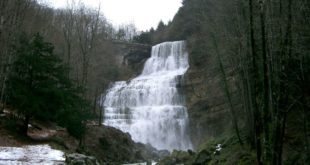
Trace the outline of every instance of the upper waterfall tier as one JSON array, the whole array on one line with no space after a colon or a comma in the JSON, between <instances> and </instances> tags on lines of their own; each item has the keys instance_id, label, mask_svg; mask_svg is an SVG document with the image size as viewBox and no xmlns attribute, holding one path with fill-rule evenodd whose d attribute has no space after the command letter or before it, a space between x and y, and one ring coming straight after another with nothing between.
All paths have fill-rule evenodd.
<instances>
[{"instance_id":1,"label":"upper waterfall tier","mask_svg":"<svg viewBox=\"0 0 310 165\"><path fill-rule=\"evenodd\" d=\"M188 55L186 51L185 41L178 41L174 42L167 42L157 45L152 48L152 55L146 62L142 74L128 82L123 81L117 82L108 90L103 103L104 104L105 116L104 124L118 128L125 132L129 132L133 140L144 143L149 143L158 149L166 149L170 150L177 149L184 150L193 148L189 138L188 127L188 117L183 96L179 94L179 89L177 87L181 80L182 76L188 69Z\"/></svg>"},{"instance_id":2,"label":"upper waterfall tier","mask_svg":"<svg viewBox=\"0 0 310 165\"><path fill-rule=\"evenodd\" d=\"M156 75L163 76L163 74L167 74L164 76L169 76L182 75L185 73L189 66L188 61L188 57L185 46L184 41L178 41L174 42L167 42L157 45L152 48L152 53L151 58L146 61L142 74L138 77L152 75L152 76Z\"/></svg>"}]
</instances>

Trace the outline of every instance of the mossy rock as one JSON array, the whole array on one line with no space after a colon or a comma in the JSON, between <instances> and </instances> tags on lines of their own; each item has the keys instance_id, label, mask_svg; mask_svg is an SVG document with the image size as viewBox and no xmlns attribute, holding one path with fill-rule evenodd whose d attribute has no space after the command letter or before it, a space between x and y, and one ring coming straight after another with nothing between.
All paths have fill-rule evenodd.
<instances>
[{"instance_id":1,"label":"mossy rock","mask_svg":"<svg viewBox=\"0 0 310 165\"><path fill-rule=\"evenodd\" d=\"M191 165L193 164L195 156L195 154L194 152L190 150L186 151L180 151L174 150L171 154L170 156L166 157L159 162L158 165L174 165L178 164Z\"/></svg>"},{"instance_id":2,"label":"mossy rock","mask_svg":"<svg viewBox=\"0 0 310 165\"><path fill-rule=\"evenodd\" d=\"M206 150L202 150L202 151L198 153L193 164L194 165L204 165L211 161L212 159L212 153L210 153L210 152Z\"/></svg>"}]
</instances>

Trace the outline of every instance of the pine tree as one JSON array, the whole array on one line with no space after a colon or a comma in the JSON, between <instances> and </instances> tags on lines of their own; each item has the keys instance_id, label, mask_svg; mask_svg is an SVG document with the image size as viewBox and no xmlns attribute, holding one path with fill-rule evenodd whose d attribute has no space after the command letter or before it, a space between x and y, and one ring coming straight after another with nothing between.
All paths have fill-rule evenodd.
<instances>
[{"instance_id":1,"label":"pine tree","mask_svg":"<svg viewBox=\"0 0 310 165\"><path fill-rule=\"evenodd\" d=\"M79 138L83 133L83 122L85 115L83 112L85 111L86 103L80 96L81 96L80 92L66 76L67 69L61 64L61 60L53 53L53 45L44 41L42 37L38 34L36 34L29 40L25 36L20 39L19 43L14 46L15 50L14 55L16 59L12 67L12 72L9 77L7 93L9 97L8 102L11 105L16 108L19 114L24 117L22 133L27 136L28 125L31 118L35 118L39 120L48 120L57 122L62 125L67 127L69 132Z\"/></svg>"}]
</instances>

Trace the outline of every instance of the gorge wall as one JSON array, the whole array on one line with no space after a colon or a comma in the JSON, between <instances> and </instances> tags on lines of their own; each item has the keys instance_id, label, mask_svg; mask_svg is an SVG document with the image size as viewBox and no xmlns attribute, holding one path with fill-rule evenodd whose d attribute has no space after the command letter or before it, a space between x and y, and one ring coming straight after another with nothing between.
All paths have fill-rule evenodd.
<instances>
[{"instance_id":1,"label":"gorge wall","mask_svg":"<svg viewBox=\"0 0 310 165\"><path fill-rule=\"evenodd\" d=\"M184 80L183 88L185 93L188 110L189 115L191 135L194 147L197 147L205 141L212 139L221 135L225 133L232 128L231 112L230 111L226 95L223 89L223 78L215 60L212 56L208 57L206 62L207 64L202 67L198 67L190 64L190 68L186 74ZM237 89L234 83L234 76L232 72L226 74L227 78L231 91L234 107L238 107L237 100L236 91Z\"/></svg>"}]
</instances>

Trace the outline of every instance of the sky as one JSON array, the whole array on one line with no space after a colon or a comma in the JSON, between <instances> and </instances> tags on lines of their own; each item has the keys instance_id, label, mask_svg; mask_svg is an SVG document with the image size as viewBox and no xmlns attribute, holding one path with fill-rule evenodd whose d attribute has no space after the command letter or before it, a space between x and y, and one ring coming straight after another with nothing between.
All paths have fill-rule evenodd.
<instances>
[{"instance_id":1,"label":"sky","mask_svg":"<svg viewBox=\"0 0 310 165\"><path fill-rule=\"evenodd\" d=\"M101 10L105 16L110 22L116 26L123 24L127 24L134 23L138 30L147 30L152 27L156 28L161 19L166 24L170 19L171 21L181 5L182 0L81 0L85 5L90 7L97 8L100 3ZM38 0L45 3L46 3L55 8L65 8L68 0Z\"/></svg>"}]
</instances>

